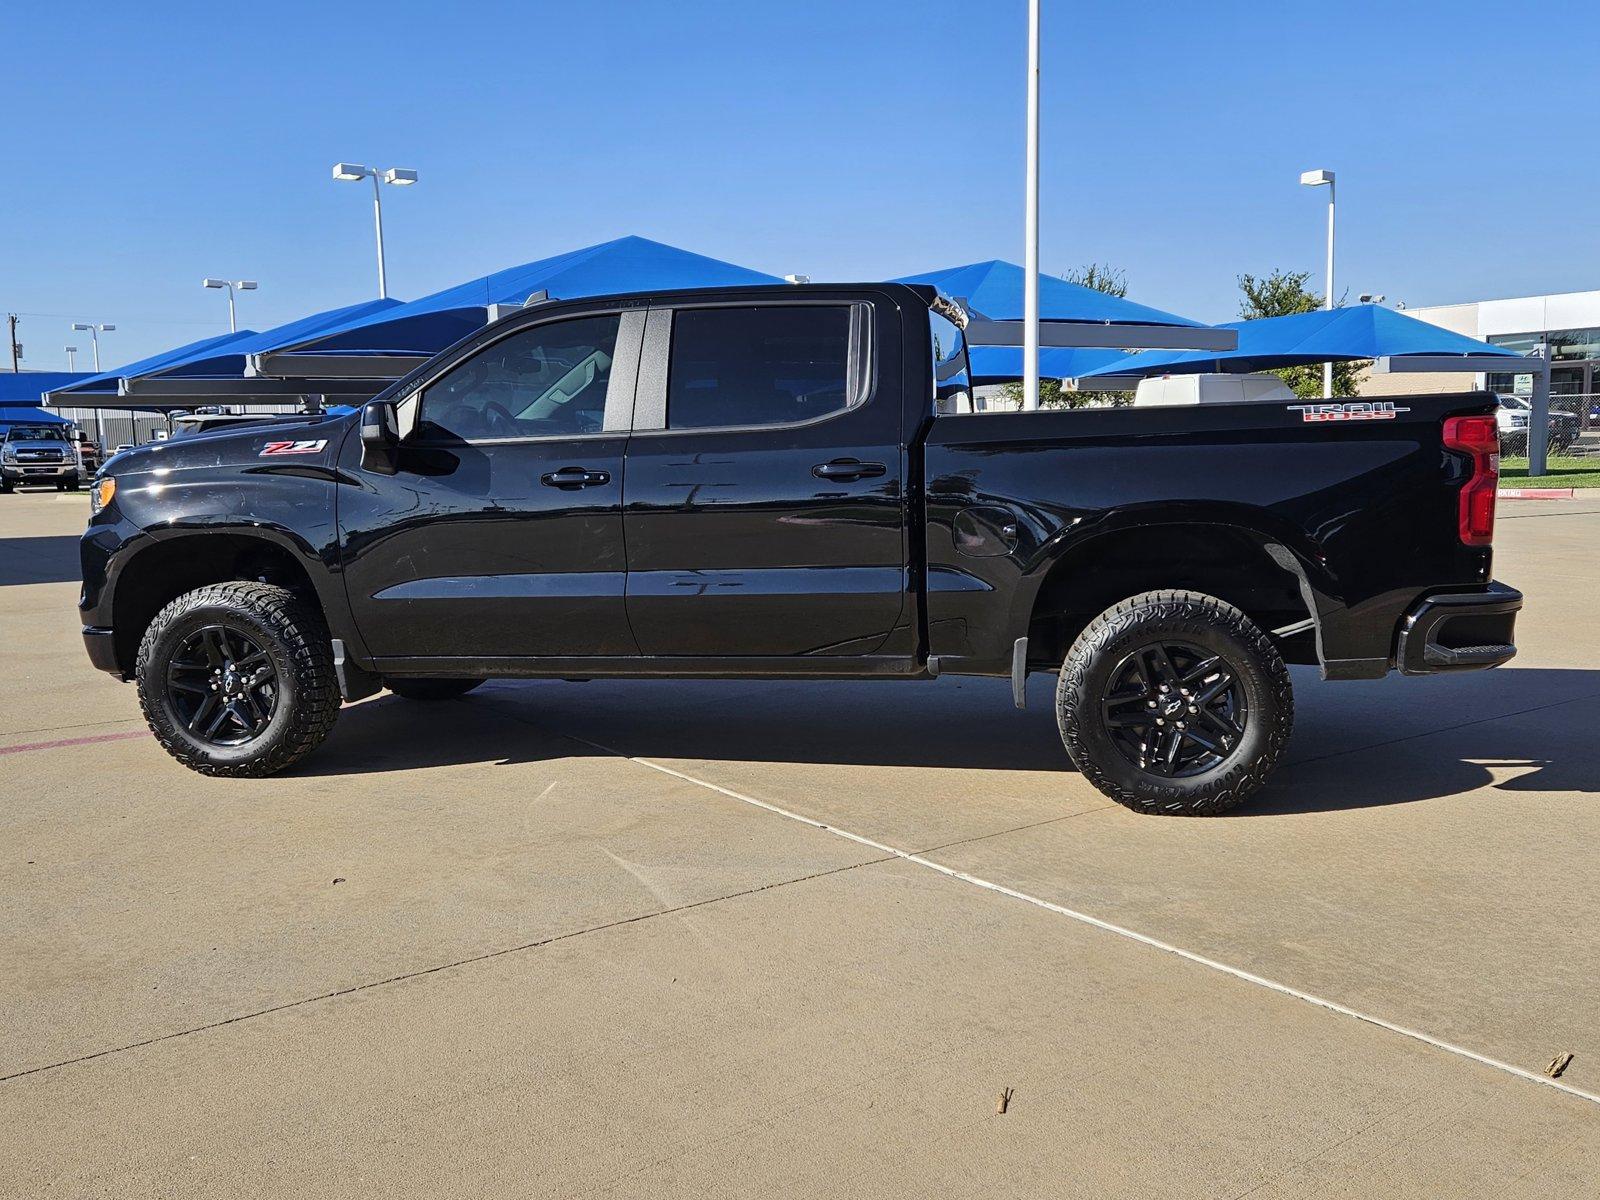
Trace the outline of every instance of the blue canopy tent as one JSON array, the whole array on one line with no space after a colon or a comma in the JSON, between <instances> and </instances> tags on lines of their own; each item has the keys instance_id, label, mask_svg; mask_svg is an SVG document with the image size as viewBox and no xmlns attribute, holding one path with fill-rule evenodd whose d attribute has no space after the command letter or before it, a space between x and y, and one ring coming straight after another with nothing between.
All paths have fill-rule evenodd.
<instances>
[{"instance_id":1,"label":"blue canopy tent","mask_svg":"<svg viewBox=\"0 0 1600 1200\"><path fill-rule=\"evenodd\" d=\"M1237 348L1223 353L1137 353L1089 370L1079 378L1107 386L1112 379L1124 381L1155 375L1221 372L1238 373L1333 361L1373 360L1373 373L1498 372L1532 376L1530 430L1545 430L1546 436L1529 436L1529 472L1534 476L1544 473L1548 444L1549 359L1542 354L1531 357L1448 330L1378 305L1364 305L1240 322L1220 327L1237 330Z\"/></svg>"},{"instance_id":2,"label":"blue canopy tent","mask_svg":"<svg viewBox=\"0 0 1600 1200\"><path fill-rule=\"evenodd\" d=\"M1125 358L1123 350L1084 348L1043 348L1040 352L1040 375L1044 378L1060 379L1077 378L1094 369ZM1021 347L1010 346L976 345L969 348L971 374L975 385L1022 379L1023 373L1023 352Z\"/></svg>"},{"instance_id":3,"label":"blue canopy tent","mask_svg":"<svg viewBox=\"0 0 1600 1200\"><path fill-rule=\"evenodd\" d=\"M1023 319L1025 268L1007 261L996 259L904 276L894 282L927 284L964 303L972 315L995 321L1019 321ZM1055 277L1040 275L1040 321L1200 327L1198 322Z\"/></svg>"},{"instance_id":4,"label":"blue canopy tent","mask_svg":"<svg viewBox=\"0 0 1600 1200\"><path fill-rule=\"evenodd\" d=\"M1065 280L1042 275L1038 277L1039 299L1039 376L1067 379L1119 359L1134 347L1180 347L1219 350L1233 347L1236 334ZM996 259L904 276L896 282L932 285L965 306L969 315L966 331L973 382L980 385L1024 378L1025 365L1023 354L1026 272L1020 265Z\"/></svg>"},{"instance_id":5,"label":"blue canopy tent","mask_svg":"<svg viewBox=\"0 0 1600 1200\"><path fill-rule=\"evenodd\" d=\"M204 347L150 369L120 368L119 394L176 407L212 400L239 402L286 402L306 394L372 394L373 385L346 380L311 380L283 381L246 378L249 356L300 343L321 333L400 307L401 301L385 297L322 311L259 333L248 332L239 338Z\"/></svg>"},{"instance_id":6,"label":"blue canopy tent","mask_svg":"<svg viewBox=\"0 0 1600 1200\"><path fill-rule=\"evenodd\" d=\"M87 379L91 373L85 372L46 372L24 371L18 372L0 373L0 405L38 406L50 391Z\"/></svg>"},{"instance_id":7,"label":"blue canopy tent","mask_svg":"<svg viewBox=\"0 0 1600 1200\"><path fill-rule=\"evenodd\" d=\"M57 387L84 378L84 373L29 372L0 373L0 435L12 425L21 424L65 425L70 423L67 419L39 407L43 394L53 387Z\"/></svg>"},{"instance_id":8,"label":"blue canopy tent","mask_svg":"<svg viewBox=\"0 0 1600 1200\"><path fill-rule=\"evenodd\" d=\"M1232 323L1218 327L1238 331L1237 348L1220 352L1183 352L1141 351L1083 371L1079 378L1223 372L1237 373L1327 362L1419 356L1488 359L1521 358L1515 352L1424 322L1383 306L1368 304Z\"/></svg>"},{"instance_id":9,"label":"blue canopy tent","mask_svg":"<svg viewBox=\"0 0 1600 1200\"><path fill-rule=\"evenodd\" d=\"M251 371L254 375L282 378L346 376L390 380L487 323L493 306L520 306L541 292L556 300L646 290L781 283L778 277L636 236L626 237L509 268L323 331L294 345L253 355Z\"/></svg>"},{"instance_id":10,"label":"blue canopy tent","mask_svg":"<svg viewBox=\"0 0 1600 1200\"><path fill-rule=\"evenodd\" d=\"M103 397L115 396L119 389L119 382L122 377L153 372L208 354L218 352L220 348L256 336L254 330L242 330L237 332L201 339L111 370L79 377L76 381L48 390L47 400L53 404L79 404L90 406L99 403Z\"/></svg>"}]
</instances>

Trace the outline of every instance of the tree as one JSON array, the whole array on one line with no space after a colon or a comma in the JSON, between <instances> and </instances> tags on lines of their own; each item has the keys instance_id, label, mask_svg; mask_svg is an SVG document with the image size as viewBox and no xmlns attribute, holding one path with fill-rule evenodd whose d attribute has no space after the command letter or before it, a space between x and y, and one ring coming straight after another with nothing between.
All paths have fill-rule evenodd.
<instances>
[{"instance_id":1,"label":"tree","mask_svg":"<svg viewBox=\"0 0 1600 1200\"><path fill-rule=\"evenodd\" d=\"M1066 392L1058 379L1040 378L1040 407L1054 409L1091 407L1124 406L1132 404L1132 392ZM1061 276L1065 281L1116 297L1126 297L1128 288L1125 272L1109 265L1091 262L1082 267L1070 269ZM1019 380L1003 384L1002 394L1010 401L1020 406L1023 396L1023 385Z\"/></svg>"},{"instance_id":2,"label":"tree","mask_svg":"<svg viewBox=\"0 0 1600 1200\"><path fill-rule=\"evenodd\" d=\"M1243 321L1308 313L1322 308L1325 300L1306 286L1311 272L1291 272L1275 269L1268 275L1261 278L1248 273L1237 276L1242 298L1239 315ZM1284 380L1298 398L1321 399L1323 390L1323 373L1320 363L1279 369L1271 372ZM1335 396L1356 396L1358 376L1367 364L1363 360L1333 363L1333 390ZM1342 298L1335 307L1343 307Z\"/></svg>"},{"instance_id":3,"label":"tree","mask_svg":"<svg viewBox=\"0 0 1600 1200\"><path fill-rule=\"evenodd\" d=\"M1126 297L1128 291L1125 272L1110 266L1092 262L1083 267L1071 269L1063 274L1063 280L1117 297Z\"/></svg>"}]
</instances>

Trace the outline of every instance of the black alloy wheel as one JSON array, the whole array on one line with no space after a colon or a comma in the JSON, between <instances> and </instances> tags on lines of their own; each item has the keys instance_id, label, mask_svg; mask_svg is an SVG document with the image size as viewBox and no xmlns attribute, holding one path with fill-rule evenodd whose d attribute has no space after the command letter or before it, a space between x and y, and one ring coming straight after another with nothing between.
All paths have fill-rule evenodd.
<instances>
[{"instance_id":1,"label":"black alloy wheel","mask_svg":"<svg viewBox=\"0 0 1600 1200\"><path fill-rule=\"evenodd\" d=\"M259 737L269 727L281 692L277 672L267 651L238 630L210 624L192 632L169 660L166 673L166 692L171 709L190 736L205 744L222 747L239 747Z\"/></svg>"},{"instance_id":2,"label":"black alloy wheel","mask_svg":"<svg viewBox=\"0 0 1600 1200\"><path fill-rule=\"evenodd\" d=\"M1236 668L1223 657L1184 642L1160 641L1139 647L1125 656L1110 674L1100 701L1103 720L1115 748L1130 765L1164 778L1186 778L1202 774L1221 765L1242 743L1249 718L1247 699Z\"/></svg>"}]
</instances>

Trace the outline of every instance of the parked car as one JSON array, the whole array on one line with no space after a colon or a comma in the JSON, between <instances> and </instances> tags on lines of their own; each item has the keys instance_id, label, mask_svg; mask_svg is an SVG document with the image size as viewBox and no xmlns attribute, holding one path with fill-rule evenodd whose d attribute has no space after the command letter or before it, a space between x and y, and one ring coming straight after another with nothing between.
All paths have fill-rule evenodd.
<instances>
[{"instance_id":1,"label":"parked car","mask_svg":"<svg viewBox=\"0 0 1600 1200\"><path fill-rule=\"evenodd\" d=\"M0 492L10 493L18 486L26 484L53 485L59 490L78 489L80 482L80 466L75 443L69 440L65 425L16 425L10 426L0 444Z\"/></svg>"},{"instance_id":2,"label":"parked car","mask_svg":"<svg viewBox=\"0 0 1600 1200\"><path fill-rule=\"evenodd\" d=\"M122 455L102 472L82 546L84 641L93 664L136 685L154 735L179 762L208 775L267 776L305 757L328 735L342 702L385 688L415 701L459 697L491 677L1008 678L1020 707L1030 671L1057 674L1056 717L1067 751L1089 782L1138 811L1207 814L1231 809L1257 790L1283 756L1294 713L1288 663L1318 664L1330 680L1488 668L1511 659L1519 592L1490 580L1498 446L1493 397L1482 393L1367 401L939 415L970 389L962 309L926 286L880 285L759 287L594 298L528 307L462 340L353 413L171 441Z\"/></svg>"},{"instance_id":3,"label":"parked car","mask_svg":"<svg viewBox=\"0 0 1600 1200\"><path fill-rule=\"evenodd\" d=\"M90 437L88 433L82 430L74 430L70 436L75 445L80 465L80 478L91 478L97 473L102 461L101 449Z\"/></svg>"},{"instance_id":4,"label":"parked car","mask_svg":"<svg viewBox=\"0 0 1600 1200\"><path fill-rule=\"evenodd\" d=\"M1516 395L1496 394L1496 416L1502 450L1511 456L1525 456L1528 452L1528 428L1532 415L1530 400ZM1577 414L1551 408L1548 413L1549 423L1548 453L1557 454L1566 451L1577 441L1581 431L1581 422Z\"/></svg>"}]
</instances>

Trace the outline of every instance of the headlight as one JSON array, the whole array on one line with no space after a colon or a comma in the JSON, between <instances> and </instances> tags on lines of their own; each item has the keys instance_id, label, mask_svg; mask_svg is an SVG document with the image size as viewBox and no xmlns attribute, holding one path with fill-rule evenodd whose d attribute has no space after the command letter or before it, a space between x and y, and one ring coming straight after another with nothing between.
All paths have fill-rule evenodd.
<instances>
[{"instance_id":1,"label":"headlight","mask_svg":"<svg viewBox=\"0 0 1600 1200\"><path fill-rule=\"evenodd\" d=\"M14 449L10 447L6 447L3 451L0 451L0 458L7 462L16 462L16 454Z\"/></svg>"},{"instance_id":2,"label":"headlight","mask_svg":"<svg viewBox=\"0 0 1600 1200\"><path fill-rule=\"evenodd\" d=\"M111 477L105 477L96 481L91 491L91 515L95 515L101 512L111 503L116 491L116 480Z\"/></svg>"}]
</instances>

